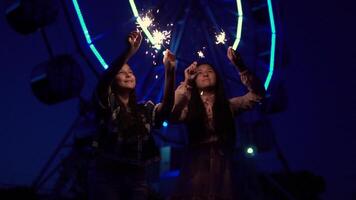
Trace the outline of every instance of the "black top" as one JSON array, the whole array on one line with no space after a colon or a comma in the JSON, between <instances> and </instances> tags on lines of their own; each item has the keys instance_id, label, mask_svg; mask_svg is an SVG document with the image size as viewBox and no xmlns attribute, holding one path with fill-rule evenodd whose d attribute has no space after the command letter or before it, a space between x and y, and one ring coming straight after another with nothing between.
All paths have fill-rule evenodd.
<instances>
[{"instance_id":1,"label":"black top","mask_svg":"<svg viewBox=\"0 0 356 200\"><path fill-rule=\"evenodd\" d=\"M93 144L97 149L97 157L116 164L128 164L132 165L143 166L155 161L159 160L159 150L155 144L153 136L151 132L151 128L159 128L162 123L156 116L157 105L150 101L143 103L136 104L134 110L127 108L127 109L120 105L113 92L111 92L111 88L109 88L107 97L103 102L102 98L97 98L97 103L98 107L97 112L97 117L99 124L99 132Z\"/></svg>"}]
</instances>

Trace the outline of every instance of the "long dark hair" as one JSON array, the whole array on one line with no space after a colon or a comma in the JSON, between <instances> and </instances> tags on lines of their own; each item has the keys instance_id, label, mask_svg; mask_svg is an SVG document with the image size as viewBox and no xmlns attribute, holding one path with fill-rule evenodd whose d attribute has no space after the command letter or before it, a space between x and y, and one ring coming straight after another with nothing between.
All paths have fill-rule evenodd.
<instances>
[{"instance_id":1,"label":"long dark hair","mask_svg":"<svg viewBox=\"0 0 356 200\"><path fill-rule=\"evenodd\" d=\"M126 109L123 103L120 99L116 98L116 101L120 107L121 108L119 114L118 118L119 122L118 122L120 126L123 131L124 136L132 136L143 135L147 134L147 130L145 127L145 125L142 120L139 111L139 105L137 102L136 93L134 88L131 92L130 90L128 105L128 108ZM115 95L115 98L118 94L119 96L120 91L115 81L113 81L111 85L112 91Z\"/></svg>"},{"instance_id":2,"label":"long dark hair","mask_svg":"<svg viewBox=\"0 0 356 200\"><path fill-rule=\"evenodd\" d=\"M213 123L215 130L212 134L214 134L218 137L220 142L229 147L233 147L235 144L235 140L236 136L233 115L230 108L229 102L225 94L223 85L221 80L218 74L212 65L208 64L201 64L197 67L204 65L210 66L213 70L216 76L216 82L215 86L213 90L215 94L215 101L213 105ZM188 106L187 123L188 132L189 134L190 144L193 145L197 144L207 137L209 133L205 124L206 124L207 114L203 103L200 96L200 93L194 80L192 91L191 99Z\"/></svg>"}]
</instances>

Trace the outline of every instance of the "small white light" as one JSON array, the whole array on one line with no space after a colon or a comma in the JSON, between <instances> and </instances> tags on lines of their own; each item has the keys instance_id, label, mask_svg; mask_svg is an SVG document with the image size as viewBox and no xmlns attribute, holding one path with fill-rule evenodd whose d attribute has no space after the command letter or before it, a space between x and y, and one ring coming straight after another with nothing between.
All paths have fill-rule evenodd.
<instances>
[{"instance_id":1,"label":"small white light","mask_svg":"<svg viewBox=\"0 0 356 200\"><path fill-rule=\"evenodd\" d=\"M203 52L204 51L198 51L197 53L200 58L205 58L205 56Z\"/></svg>"},{"instance_id":2,"label":"small white light","mask_svg":"<svg viewBox=\"0 0 356 200\"><path fill-rule=\"evenodd\" d=\"M248 146L245 150L246 150L245 153L247 157L253 157L257 154L257 150L256 147L252 146Z\"/></svg>"},{"instance_id":3,"label":"small white light","mask_svg":"<svg viewBox=\"0 0 356 200\"><path fill-rule=\"evenodd\" d=\"M253 154L254 152L253 148L249 147L248 149L247 147L247 153L249 154Z\"/></svg>"}]
</instances>

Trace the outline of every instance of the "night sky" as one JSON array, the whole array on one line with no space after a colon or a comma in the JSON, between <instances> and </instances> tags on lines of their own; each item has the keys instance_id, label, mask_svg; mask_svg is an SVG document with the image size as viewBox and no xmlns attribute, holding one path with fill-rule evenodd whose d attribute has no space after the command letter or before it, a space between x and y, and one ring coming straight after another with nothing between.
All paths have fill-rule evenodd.
<instances>
[{"instance_id":1,"label":"night sky","mask_svg":"<svg viewBox=\"0 0 356 200\"><path fill-rule=\"evenodd\" d=\"M288 99L288 107L286 111L269 116L272 121L278 143L281 147L292 170L308 170L325 178L327 190L321 198L326 200L343 199L356 199L356 82L355 78L356 70L356 36L355 22L356 16L353 3L320 1L295 1L287 0L280 3L282 26L288 60L283 68L283 73L278 74L285 80ZM20 35L10 28L6 21L4 14L7 5L1 0L0 7L1 16L0 21L1 38L0 59L0 83L1 87L0 108L1 113L0 124L0 184L8 185L30 185L50 155L78 114L78 99L69 100L52 106L45 105L38 101L32 93L30 83L30 78L33 67L49 58L40 33L34 33L27 36ZM52 45L56 47L56 53L67 52L74 52L74 47L66 28L61 28L59 24L63 24L63 16L60 12L57 25L47 28ZM86 80L82 96L89 97L96 81L89 69L84 70ZM110 58L115 55L116 50L110 53Z\"/></svg>"}]
</instances>

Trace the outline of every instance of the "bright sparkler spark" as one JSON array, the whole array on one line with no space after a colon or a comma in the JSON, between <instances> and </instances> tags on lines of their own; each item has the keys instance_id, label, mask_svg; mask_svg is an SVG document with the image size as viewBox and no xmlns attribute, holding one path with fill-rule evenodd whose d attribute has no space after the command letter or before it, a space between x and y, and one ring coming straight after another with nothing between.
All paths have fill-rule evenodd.
<instances>
[{"instance_id":1,"label":"bright sparkler spark","mask_svg":"<svg viewBox=\"0 0 356 200\"><path fill-rule=\"evenodd\" d=\"M152 10L149 10L147 13L140 15L142 17L139 17L137 23L143 30L144 31L146 30L145 34L147 35L148 39L146 39L147 42L150 41L154 49L159 50L164 44L169 45L170 41L171 33L171 31L167 31L165 30L161 31L157 29L156 29L151 32L152 29L156 27L157 23L154 23L155 20L152 15ZM155 11L158 13L159 11L160 10ZM170 25L173 26L173 24Z\"/></svg>"},{"instance_id":2,"label":"bright sparkler spark","mask_svg":"<svg viewBox=\"0 0 356 200\"><path fill-rule=\"evenodd\" d=\"M146 13L140 14L136 22L137 26L142 28L143 29L147 29L151 27L154 27L155 26L154 21L155 20L152 15L152 10L148 10Z\"/></svg>"},{"instance_id":3,"label":"bright sparkler spark","mask_svg":"<svg viewBox=\"0 0 356 200\"><path fill-rule=\"evenodd\" d=\"M153 59L152 64L156 66L158 64L156 59L160 58L157 55L159 51L162 47L166 48L166 45L170 46L169 45L171 37L171 31L168 29L172 28L173 24L174 23L167 24L165 31L161 29L159 23L156 22L152 13L152 9L147 12L139 15L137 19L137 23L139 27L140 27L147 37L145 40L149 45L151 48L145 52L146 55L151 57ZM161 12L158 10L156 10L156 14L157 13Z\"/></svg>"},{"instance_id":4,"label":"bright sparkler spark","mask_svg":"<svg viewBox=\"0 0 356 200\"><path fill-rule=\"evenodd\" d=\"M146 14L141 20L142 20L142 24L141 25L145 28L147 28L151 26L154 20L154 19L150 17Z\"/></svg>"},{"instance_id":5,"label":"bright sparkler spark","mask_svg":"<svg viewBox=\"0 0 356 200\"><path fill-rule=\"evenodd\" d=\"M205 56L203 52L204 51L198 51L197 53L200 58L205 58Z\"/></svg>"},{"instance_id":6,"label":"bright sparkler spark","mask_svg":"<svg viewBox=\"0 0 356 200\"><path fill-rule=\"evenodd\" d=\"M155 42L154 47L154 48L159 49L160 49L164 42L165 43L167 44L167 39L169 42L169 40L171 36L171 31L160 31L156 29L155 29L152 34L153 37Z\"/></svg>"},{"instance_id":7,"label":"bright sparkler spark","mask_svg":"<svg viewBox=\"0 0 356 200\"><path fill-rule=\"evenodd\" d=\"M219 43L224 44L225 44L226 40L227 42L226 37L226 33L223 31L219 33L216 33L215 38L216 36L216 40L215 43L217 44L221 44Z\"/></svg>"}]
</instances>

